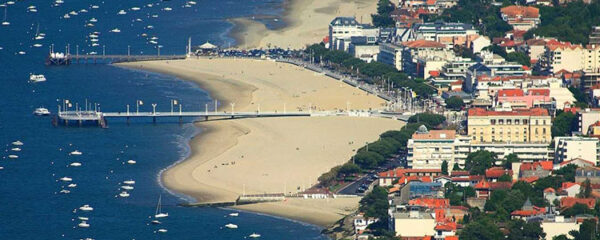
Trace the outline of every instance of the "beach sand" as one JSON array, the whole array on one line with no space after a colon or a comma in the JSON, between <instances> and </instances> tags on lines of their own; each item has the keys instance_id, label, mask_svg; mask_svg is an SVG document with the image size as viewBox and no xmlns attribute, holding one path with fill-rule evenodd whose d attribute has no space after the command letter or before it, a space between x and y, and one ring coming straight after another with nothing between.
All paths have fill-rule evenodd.
<instances>
[{"instance_id":1,"label":"beach sand","mask_svg":"<svg viewBox=\"0 0 600 240\"><path fill-rule=\"evenodd\" d=\"M191 141L192 153L189 158L164 172L163 181L168 188L196 198L200 203L234 201L240 194L273 193L295 193L317 183L317 178L332 167L347 162L356 150L367 142L376 140L383 131L401 128L403 124L399 121L388 119L357 117L296 117L292 118L267 118L201 122L197 124L204 132ZM308 111L308 105L316 110L328 110L345 109L348 105L352 109L377 109L385 106L382 99L330 78L293 65L266 60L234 59L201 59L123 63L118 65L133 68L174 75L197 83L222 104L221 110L230 110L230 103L235 103L235 111L256 111L259 105L262 111L283 111L284 102L288 111ZM279 203L265 203L240 206L241 209L281 216L324 226L333 223L358 206L359 198L346 199L328 199L325 205L317 200L292 199Z\"/></svg>"},{"instance_id":2,"label":"beach sand","mask_svg":"<svg viewBox=\"0 0 600 240\"><path fill-rule=\"evenodd\" d=\"M328 35L328 24L337 16L356 17L357 21L367 24L371 22L371 14L376 13L377 4L377 0L348 0L344 1L336 0L290 0L287 4L284 16L284 20L288 25L281 29L270 30L262 23L249 18L241 18L229 19L234 25L231 31L231 35L235 38L239 48L253 48L278 47L296 49L301 49L307 45L320 42L324 37Z\"/></svg>"}]
</instances>

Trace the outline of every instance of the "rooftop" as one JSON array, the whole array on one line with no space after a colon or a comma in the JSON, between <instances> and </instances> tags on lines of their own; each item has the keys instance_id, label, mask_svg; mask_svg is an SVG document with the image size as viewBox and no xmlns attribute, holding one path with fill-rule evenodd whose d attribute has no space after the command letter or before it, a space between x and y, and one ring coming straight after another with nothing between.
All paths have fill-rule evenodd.
<instances>
[{"instance_id":1,"label":"rooftop","mask_svg":"<svg viewBox=\"0 0 600 240\"><path fill-rule=\"evenodd\" d=\"M412 139L423 140L441 140L448 139L452 140L455 138L456 132L453 130L431 130L427 132L416 132L412 135Z\"/></svg>"},{"instance_id":2,"label":"rooftop","mask_svg":"<svg viewBox=\"0 0 600 240\"><path fill-rule=\"evenodd\" d=\"M511 111L493 111L487 110L483 108L472 108L468 110L468 115L469 117L476 116L549 116L548 111L549 110L541 108L521 109L515 109Z\"/></svg>"},{"instance_id":3,"label":"rooftop","mask_svg":"<svg viewBox=\"0 0 600 240\"><path fill-rule=\"evenodd\" d=\"M501 9L501 13L508 16L512 18L520 17L525 18L539 18L540 14L539 13L539 9L534 7L526 6L521 6L511 5L513 6L508 6Z\"/></svg>"}]
</instances>

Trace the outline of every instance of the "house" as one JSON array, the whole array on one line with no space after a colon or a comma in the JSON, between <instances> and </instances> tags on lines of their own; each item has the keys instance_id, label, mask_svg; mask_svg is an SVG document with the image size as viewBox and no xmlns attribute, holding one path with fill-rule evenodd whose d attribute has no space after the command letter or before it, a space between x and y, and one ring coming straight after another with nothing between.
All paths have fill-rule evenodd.
<instances>
[{"instance_id":1,"label":"house","mask_svg":"<svg viewBox=\"0 0 600 240\"><path fill-rule=\"evenodd\" d=\"M415 35L415 40L421 40L434 41L445 45L450 48L456 45L460 45L468 48L473 40L479 37L477 29L471 24L457 23L437 21L435 22L425 23L421 23L413 25L413 31Z\"/></svg>"},{"instance_id":2,"label":"house","mask_svg":"<svg viewBox=\"0 0 600 240\"><path fill-rule=\"evenodd\" d=\"M524 178L533 177L533 176L541 178L545 177L550 175L553 169L553 162L551 161L538 161L540 162L523 163L520 165L519 172L519 177Z\"/></svg>"},{"instance_id":3,"label":"house","mask_svg":"<svg viewBox=\"0 0 600 240\"><path fill-rule=\"evenodd\" d=\"M324 199L328 198L331 194L331 193L328 189L318 188L311 188L299 193L299 195L306 199Z\"/></svg>"},{"instance_id":4,"label":"house","mask_svg":"<svg viewBox=\"0 0 600 240\"><path fill-rule=\"evenodd\" d=\"M588 166L590 167L577 168L575 175L575 182L580 183L584 183L588 178L592 184L600 184L600 168L596 167L594 167Z\"/></svg>"},{"instance_id":5,"label":"house","mask_svg":"<svg viewBox=\"0 0 600 240\"><path fill-rule=\"evenodd\" d=\"M378 219L370 217L365 217L363 213L359 213L356 217L354 217L353 223L355 231L355 234L361 234L366 230L367 226L378 221Z\"/></svg>"},{"instance_id":6,"label":"house","mask_svg":"<svg viewBox=\"0 0 600 240\"><path fill-rule=\"evenodd\" d=\"M511 213L511 219L519 219L526 220L531 217L541 216L542 215L546 214L546 209L541 207L534 206L529 199L527 199L524 204L522 208L520 210L516 210Z\"/></svg>"},{"instance_id":7,"label":"house","mask_svg":"<svg viewBox=\"0 0 600 240\"><path fill-rule=\"evenodd\" d=\"M534 7L528 6L519 6L514 5L501 8L501 15L502 19L510 25L516 30L528 31L529 29L534 28L540 23L540 16L539 9Z\"/></svg>"},{"instance_id":8,"label":"house","mask_svg":"<svg viewBox=\"0 0 600 240\"><path fill-rule=\"evenodd\" d=\"M560 206L562 210L573 207L576 204L581 204L586 205L589 209L593 209L595 205L596 201L594 198L581 198L569 197L565 197L560 200Z\"/></svg>"},{"instance_id":9,"label":"house","mask_svg":"<svg viewBox=\"0 0 600 240\"><path fill-rule=\"evenodd\" d=\"M499 178L504 175L512 176L513 175L513 171L509 169L505 169L501 167L494 167L487 169L485 172L485 176L487 181L494 182L498 181L498 177Z\"/></svg>"},{"instance_id":10,"label":"house","mask_svg":"<svg viewBox=\"0 0 600 240\"><path fill-rule=\"evenodd\" d=\"M600 159L600 139L593 137L570 136L570 137L554 137L555 147L555 156L554 158L556 162L562 162L580 158L585 159L592 162L596 165Z\"/></svg>"},{"instance_id":11,"label":"house","mask_svg":"<svg viewBox=\"0 0 600 240\"><path fill-rule=\"evenodd\" d=\"M566 196L569 197L576 197L576 195L580 193L581 185L577 183L571 182L563 182L561 187L559 190L559 192L564 193L566 193Z\"/></svg>"},{"instance_id":12,"label":"house","mask_svg":"<svg viewBox=\"0 0 600 240\"><path fill-rule=\"evenodd\" d=\"M490 194L491 194L490 189L490 183L484 180L475 185L474 187L476 192L476 197L485 199L489 198Z\"/></svg>"},{"instance_id":13,"label":"house","mask_svg":"<svg viewBox=\"0 0 600 240\"><path fill-rule=\"evenodd\" d=\"M473 53L478 53L482 51L485 48L491 45L491 40L486 36L479 36L477 37L471 41L471 45L470 48Z\"/></svg>"},{"instance_id":14,"label":"house","mask_svg":"<svg viewBox=\"0 0 600 240\"><path fill-rule=\"evenodd\" d=\"M557 195L557 193L555 189L549 187L543 190L543 195L544 199L545 199L552 205L554 205L554 201L561 198L561 196Z\"/></svg>"},{"instance_id":15,"label":"house","mask_svg":"<svg viewBox=\"0 0 600 240\"><path fill-rule=\"evenodd\" d=\"M379 28L374 27L367 25L358 23L354 17L337 17L331 21L329 25L329 49L341 50L346 51L348 48L350 43L351 37L363 36L370 40L374 43L379 35Z\"/></svg>"},{"instance_id":16,"label":"house","mask_svg":"<svg viewBox=\"0 0 600 240\"><path fill-rule=\"evenodd\" d=\"M555 169L560 169L569 165L570 164L572 164L580 168L587 167L591 167L595 166L595 163L590 161L585 160L580 158L576 158L576 159L565 161L562 162L556 165L555 164Z\"/></svg>"},{"instance_id":17,"label":"house","mask_svg":"<svg viewBox=\"0 0 600 240\"><path fill-rule=\"evenodd\" d=\"M553 101L550 96L550 89L531 89L527 90L526 95L522 89L502 89L497 92L495 102L496 106L504 106L508 104L509 107L513 109L517 108L526 109L537 107L543 107L553 109Z\"/></svg>"},{"instance_id":18,"label":"house","mask_svg":"<svg viewBox=\"0 0 600 240\"><path fill-rule=\"evenodd\" d=\"M449 199L437 198L415 198L417 199L413 199L409 200L408 205L413 206L418 206L422 207L426 209L433 209L446 208L450 206L450 204Z\"/></svg>"},{"instance_id":19,"label":"house","mask_svg":"<svg viewBox=\"0 0 600 240\"><path fill-rule=\"evenodd\" d=\"M394 207L388 211L390 218L389 222L391 230L398 236L402 236L403 238L412 237L432 236L436 233L434 229L436 225L435 218L431 212L427 212L422 208L414 206L409 207Z\"/></svg>"}]
</instances>

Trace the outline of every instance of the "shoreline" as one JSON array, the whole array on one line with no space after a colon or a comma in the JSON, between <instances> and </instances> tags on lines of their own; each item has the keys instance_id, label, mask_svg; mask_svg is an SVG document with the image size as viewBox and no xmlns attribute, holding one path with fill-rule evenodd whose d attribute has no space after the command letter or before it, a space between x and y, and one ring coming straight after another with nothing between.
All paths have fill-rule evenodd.
<instances>
[{"instance_id":1,"label":"shoreline","mask_svg":"<svg viewBox=\"0 0 600 240\"><path fill-rule=\"evenodd\" d=\"M348 117L314 117L312 118L266 119L239 119L232 121L212 121L195 123L202 130L201 134L194 136L189 143L191 150L190 156L166 170L162 176L164 186L173 191L193 197L199 202L214 202L235 200L242 192L254 193L282 191L283 186L259 176L248 175L242 180L224 178L218 174L209 176L208 170L220 171L226 167L219 164L224 158L229 161L241 152L249 155L262 153L249 151L257 139L279 137L284 144L293 145L303 144L302 150L318 144L300 142L288 137L283 129L300 127L295 134L325 134L316 138L325 140L323 147L338 144L335 148L347 148L322 157L325 150L314 149L303 155L291 158L302 160L304 156L324 159L307 166L299 166L298 175L293 172L277 175L283 169L256 162L238 169L224 170L224 174L248 174L249 169L269 171L263 174L282 176L296 174L288 180L288 185L301 187L301 182L306 182L306 176L315 181L318 176L333 166L347 161L353 153L347 145L343 143L347 137L341 137L328 140L328 135L323 133L325 129L338 128L333 131L350 136L347 130L361 126L356 135L363 139L375 140L382 131L401 128L401 123L393 120L383 119ZM329 78L290 64L273 62L266 60L228 59L192 59L176 61L117 64L122 67L173 75L181 79L194 82L200 87L209 92L211 97L225 99L229 102L234 102L242 108L253 108L256 102L266 107L277 108L271 98L280 102L280 94L293 95L283 98L289 100L290 108L301 107L301 102L297 98L311 99L309 89L316 87L313 94L322 100L321 94L333 91L348 98L356 98L356 102L363 102L358 107L364 109L368 106L376 108L374 104L383 100ZM302 221L325 228L356 209L360 198L353 199L329 199L317 204L309 200L293 199L280 203L256 204L240 206L234 208ZM302 79L315 78L306 91L299 89L301 97L270 82L261 79L278 75L271 71L277 71L281 74L289 74L291 70ZM328 109L347 104L342 99L327 95L329 98L323 99L323 108ZM231 86L240 90L245 87L247 94L241 94L241 98L249 102L241 104L240 96L231 96ZM231 65L242 64L249 67L242 70L243 74L237 73L237 70L226 71ZM263 76L255 76L255 72L246 72L264 65ZM193 66L202 67L201 71L183 71ZM287 88L295 84L286 81L278 83ZM315 125L315 130L301 129L307 125ZM366 126L379 125L371 130L365 132ZM328 163L322 160L333 158L338 159ZM316 207L324 207L316 211L310 211ZM238 182L248 183L244 188ZM217 70L208 65L220 66ZM256 159L265 159L265 156L257 156ZM218 78L215 72L223 72ZM240 77L250 79L244 82ZM278 140L274 140L272 144L277 144ZM210 168L214 165L217 169Z\"/></svg>"}]
</instances>

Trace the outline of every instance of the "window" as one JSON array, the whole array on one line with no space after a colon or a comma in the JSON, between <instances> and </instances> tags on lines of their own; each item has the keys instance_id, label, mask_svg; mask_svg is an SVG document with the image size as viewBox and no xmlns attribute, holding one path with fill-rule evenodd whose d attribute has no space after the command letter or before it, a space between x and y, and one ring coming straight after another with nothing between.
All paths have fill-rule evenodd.
<instances>
[{"instance_id":1,"label":"window","mask_svg":"<svg viewBox=\"0 0 600 240\"><path fill-rule=\"evenodd\" d=\"M519 125L520 124L520 120L519 119L515 119L514 123L515 121L515 125Z\"/></svg>"},{"instance_id":2,"label":"window","mask_svg":"<svg viewBox=\"0 0 600 240\"><path fill-rule=\"evenodd\" d=\"M511 125L512 124L512 120L511 119L507 119L506 123L507 121L507 125Z\"/></svg>"},{"instance_id":3,"label":"window","mask_svg":"<svg viewBox=\"0 0 600 240\"><path fill-rule=\"evenodd\" d=\"M536 120L535 123L535 125L539 125L539 120Z\"/></svg>"},{"instance_id":4,"label":"window","mask_svg":"<svg viewBox=\"0 0 600 240\"><path fill-rule=\"evenodd\" d=\"M498 119L499 125L503 125L504 124L504 120L502 119L500 119L499 121Z\"/></svg>"},{"instance_id":5,"label":"window","mask_svg":"<svg viewBox=\"0 0 600 240\"><path fill-rule=\"evenodd\" d=\"M524 125L527 125L528 124L528 120L526 119L524 119L523 122Z\"/></svg>"},{"instance_id":6,"label":"window","mask_svg":"<svg viewBox=\"0 0 600 240\"><path fill-rule=\"evenodd\" d=\"M491 133L494 134L495 132L495 128L492 128Z\"/></svg>"},{"instance_id":7,"label":"window","mask_svg":"<svg viewBox=\"0 0 600 240\"><path fill-rule=\"evenodd\" d=\"M489 120L491 121L491 125L495 125L496 124L496 120L495 119L491 119L493 120Z\"/></svg>"},{"instance_id":8,"label":"window","mask_svg":"<svg viewBox=\"0 0 600 240\"><path fill-rule=\"evenodd\" d=\"M544 131L542 131L544 135L545 133L546 135L546 128L541 129Z\"/></svg>"}]
</instances>

